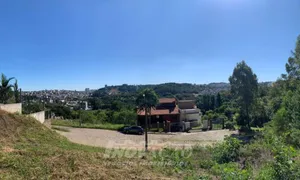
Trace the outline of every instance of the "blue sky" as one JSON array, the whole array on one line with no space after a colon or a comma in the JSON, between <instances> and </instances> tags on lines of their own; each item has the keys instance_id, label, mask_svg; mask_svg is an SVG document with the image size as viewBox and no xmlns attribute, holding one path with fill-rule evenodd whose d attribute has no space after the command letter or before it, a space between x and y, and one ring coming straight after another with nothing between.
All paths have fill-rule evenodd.
<instances>
[{"instance_id":1,"label":"blue sky","mask_svg":"<svg viewBox=\"0 0 300 180\"><path fill-rule=\"evenodd\" d=\"M285 71L284 67L290 53L294 49L296 37L300 34L300 0L294 0L34 0L1 0L0 5L0 72L17 78L20 86L25 90L56 89L70 89L99 88L105 85L130 84L151 84L169 82L186 82L200 84L214 82L228 82L228 78L237 62L244 60L250 65L261 81L274 81Z\"/></svg>"}]
</instances>

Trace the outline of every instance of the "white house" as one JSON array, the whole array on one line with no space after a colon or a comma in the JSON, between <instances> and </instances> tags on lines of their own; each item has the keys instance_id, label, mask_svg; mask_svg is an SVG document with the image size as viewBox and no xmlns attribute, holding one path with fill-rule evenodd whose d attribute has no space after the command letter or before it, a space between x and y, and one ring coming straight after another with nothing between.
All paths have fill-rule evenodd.
<instances>
[{"instance_id":1,"label":"white house","mask_svg":"<svg viewBox=\"0 0 300 180\"><path fill-rule=\"evenodd\" d=\"M191 127L195 127L200 125L201 116L201 112L200 109L198 109L195 103L195 101L191 100L181 100L177 102L179 103L178 104L180 115L180 121L183 122L190 122L191 126Z\"/></svg>"}]
</instances>

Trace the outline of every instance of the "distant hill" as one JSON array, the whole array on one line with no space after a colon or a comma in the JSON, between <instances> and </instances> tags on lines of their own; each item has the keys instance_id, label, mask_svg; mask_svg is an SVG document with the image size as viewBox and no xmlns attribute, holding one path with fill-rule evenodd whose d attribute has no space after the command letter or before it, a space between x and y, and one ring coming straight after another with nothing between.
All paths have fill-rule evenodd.
<instances>
[{"instance_id":1,"label":"distant hill","mask_svg":"<svg viewBox=\"0 0 300 180\"><path fill-rule=\"evenodd\" d=\"M201 84L179 83L163 83L165 84L149 85L128 85L126 84L114 86L106 86L95 91L93 95L95 97L99 97L105 95L127 94L131 94L136 93L141 89L148 88L154 89L159 96L164 97L172 96L177 95L191 95L212 94L216 94L221 91L225 91L230 90L230 84L228 83L219 83Z\"/></svg>"},{"instance_id":2,"label":"distant hill","mask_svg":"<svg viewBox=\"0 0 300 180\"><path fill-rule=\"evenodd\" d=\"M137 93L138 91L142 89L149 88L154 89L157 94L161 97L173 97L175 96L181 99L181 96L190 97L199 95L208 94L216 94L222 91L226 91L230 90L230 84L228 83L221 82L219 83L202 84L180 83L167 83L151 85L130 85L126 84L113 86L106 86L95 91L94 90L93 96L95 97L99 97L109 95L123 95L127 94L128 95ZM261 82L260 85L265 86L269 86L273 83L271 82Z\"/></svg>"}]
</instances>

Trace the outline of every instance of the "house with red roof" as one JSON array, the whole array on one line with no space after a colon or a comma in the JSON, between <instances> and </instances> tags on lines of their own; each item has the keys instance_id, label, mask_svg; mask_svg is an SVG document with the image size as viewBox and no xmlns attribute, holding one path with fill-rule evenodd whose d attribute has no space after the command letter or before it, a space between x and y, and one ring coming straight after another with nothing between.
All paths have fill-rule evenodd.
<instances>
[{"instance_id":1,"label":"house with red roof","mask_svg":"<svg viewBox=\"0 0 300 180\"><path fill-rule=\"evenodd\" d=\"M149 121L149 128L152 125L156 126L157 123L163 124L164 123L176 123L180 122L180 116L179 109L177 106L177 100L174 98L160 98L159 100L159 104L154 108L151 109L151 117ZM137 112L138 117L137 120L137 124L141 126L144 126L145 122L145 111L143 110Z\"/></svg>"},{"instance_id":2,"label":"house with red roof","mask_svg":"<svg viewBox=\"0 0 300 180\"><path fill-rule=\"evenodd\" d=\"M164 127L167 132L171 130L176 131L182 131L187 128L198 127L201 120L201 111L197 107L195 101L191 100L184 100L178 101L174 98L160 98L159 103L156 107L151 109L151 117L148 123L148 127L153 128L158 127L157 124L160 127ZM145 114L144 110L136 112L138 116L137 120L137 124L144 127L145 123Z\"/></svg>"}]
</instances>

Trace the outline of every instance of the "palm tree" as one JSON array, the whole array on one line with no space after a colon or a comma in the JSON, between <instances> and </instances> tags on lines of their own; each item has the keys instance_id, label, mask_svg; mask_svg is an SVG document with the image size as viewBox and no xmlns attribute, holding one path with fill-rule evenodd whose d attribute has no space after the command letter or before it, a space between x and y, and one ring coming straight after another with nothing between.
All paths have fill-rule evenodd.
<instances>
[{"instance_id":1,"label":"palm tree","mask_svg":"<svg viewBox=\"0 0 300 180\"><path fill-rule=\"evenodd\" d=\"M140 92L139 93L136 100L136 104L138 108L138 111L144 111L145 113L145 150L147 153L148 149L148 116L149 114L151 119L151 109L154 109L158 103L158 97L154 90L150 89L145 89Z\"/></svg>"},{"instance_id":2,"label":"palm tree","mask_svg":"<svg viewBox=\"0 0 300 180\"><path fill-rule=\"evenodd\" d=\"M0 90L0 102L4 103L8 103L7 102L10 97L9 96L10 90L11 92L11 87L14 87L10 84L9 84L12 79L14 79L14 77L10 78L8 78L2 73L1 79Z\"/></svg>"}]
</instances>

